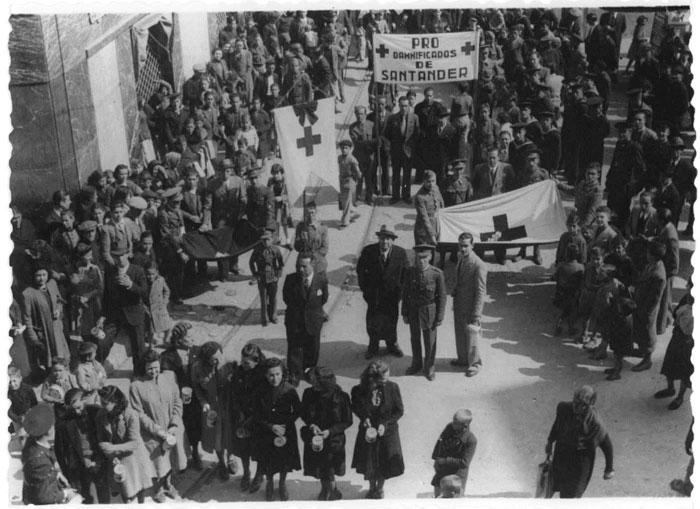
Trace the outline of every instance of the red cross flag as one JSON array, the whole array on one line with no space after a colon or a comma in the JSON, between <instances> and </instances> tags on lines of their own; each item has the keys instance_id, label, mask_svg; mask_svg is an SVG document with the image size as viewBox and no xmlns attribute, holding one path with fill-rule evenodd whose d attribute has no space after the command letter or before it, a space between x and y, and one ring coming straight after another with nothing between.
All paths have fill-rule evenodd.
<instances>
[{"instance_id":1,"label":"red cross flag","mask_svg":"<svg viewBox=\"0 0 700 509\"><path fill-rule=\"evenodd\" d=\"M407 84L436 83L472 80L478 78L479 51L478 32L458 32L456 33L426 34L393 34L374 34L374 48L373 46L375 75L378 82Z\"/></svg>"},{"instance_id":2,"label":"red cross flag","mask_svg":"<svg viewBox=\"0 0 700 509\"><path fill-rule=\"evenodd\" d=\"M274 109L275 126L281 153L289 199L292 204L302 195L310 173L314 174L339 191L339 175L335 137L335 106L333 97L303 104Z\"/></svg>"},{"instance_id":3,"label":"red cross flag","mask_svg":"<svg viewBox=\"0 0 700 509\"><path fill-rule=\"evenodd\" d=\"M520 244L534 244L553 243L558 241L562 233L566 231L566 215L554 180L547 180L509 192L457 205L443 209L438 212L439 231L439 243L457 243L459 235L465 231L473 233L476 243Z\"/></svg>"}]
</instances>

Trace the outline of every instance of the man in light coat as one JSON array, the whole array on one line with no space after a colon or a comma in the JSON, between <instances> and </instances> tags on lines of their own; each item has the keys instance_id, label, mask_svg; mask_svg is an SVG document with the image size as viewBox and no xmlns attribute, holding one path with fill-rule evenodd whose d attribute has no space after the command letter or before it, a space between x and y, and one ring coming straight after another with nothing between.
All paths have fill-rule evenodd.
<instances>
[{"instance_id":1,"label":"man in light coat","mask_svg":"<svg viewBox=\"0 0 700 509\"><path fill-rule=\"evenodd\" d=\"M454 366L463 366L467 368L466 376L471 377L478 373L482 365L478 343L481 332L481 319L486 291L487 269L485 264L473 251L474 239L473 234L468 232L462 232L458 239L460 253L457 264L455 287L452 291L455 335L457 358L450 363Z\"/></svg>"}]
</instances>

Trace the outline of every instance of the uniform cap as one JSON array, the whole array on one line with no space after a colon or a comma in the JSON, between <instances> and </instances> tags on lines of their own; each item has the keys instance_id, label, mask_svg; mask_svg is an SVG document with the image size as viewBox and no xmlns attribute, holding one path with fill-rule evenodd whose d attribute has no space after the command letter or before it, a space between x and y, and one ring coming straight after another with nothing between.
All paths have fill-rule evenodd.
<instances>
[{"instance_id":1,"label":"uniform cap","mask_svg":"<svg viewBox=\"0 0 700 509\"><path fill-rule=\"evenodd\" d=\"M79 224L77 228L79 232L96 230L97 226L97 222L93 220L86 220Z\"/></svg>"},{"instance_id":2,"label":"uniform cap","mask_svg":"<svg viewBox=\"0 0 700 509\"><path fill-rule=\"evenodd\" d=\"M117 257L122 256L128 253L129 251L127 247L119 247L112 249L110 252L111 256L115 256Z\"/></svg>"},{"instance_id":3,"label":"uniform cap","mask_svg":"<svg viewBox=\"0 0 700 509\"><path fill-rule=\"evenodd\" d=\"M46 434L55 422L55 417L53 408L45 404L40 403L29 410L25 416L23 423L23 427L29 436L40 437Z\"/></svg>"},{"instance_id":4,"label":"uniform cap","mask_svg":"<svg viewBox=\"0 0 700 509\"><path fill-rule=\"evenodd\" d=\"M587 105L590 106L596 106L602 104L603 100L602 97L596 95L596 96L589 97L586 101Z\"/></svg>"},{"instance_id":5,"label":"uniform cap","mask_svg":"<svg viewBox=\"0 0 700 509\"><path fill-rule=\"evenodd\" d=\"M145 210L148 206L146 201L143 197L139 196L134 196L130 198L126 202L128 206L137 210Z\"/></svg>"},{"instance_id":6,"label":"uniform cap","mask_svg":"<svg viewBox=\"0 0 700 509\"><path fill-rule=\"evenodd\" d=\"M678 136L671 138L669 145L674 148L685 148L685 144L682 138Z\"/></svg>"},{"instance_id":7,"label":"uniform cap","mask_svg":"<svg viewBox=\"0 0 700 509\"><path fill-rule=\"evenodd\" d=\"M435 246L430 244L421 244L414 246L413 249L416 253L420 254L421 253L432 252L435 248Z\"/></svg>"}]
</instances>

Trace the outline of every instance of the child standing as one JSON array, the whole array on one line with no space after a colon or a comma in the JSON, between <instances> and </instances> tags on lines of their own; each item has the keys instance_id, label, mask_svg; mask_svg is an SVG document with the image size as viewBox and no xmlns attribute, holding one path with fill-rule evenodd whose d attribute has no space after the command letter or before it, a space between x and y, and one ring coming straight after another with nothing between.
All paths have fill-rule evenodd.
<instances>
[{"instance_id":1,"label":"child standing","mask_svg":"<svg viewBox=\"0 0 700 509\"><path fill-rule=\"evenodd\" d=\"M8 369L9 386L8 397L11 403L8 411L8 415L11 421L9 429L10 433L19 433L23 428L22 424L25 416L30 409L37 405L36 395L30 386L22 381L21 371L16 367L11 365Z\"/></svg>"},{"instance_id":2,"label":"child standing","mask_svg":"<svg viewBox=\"0 0 700 509\"><path fill-rule=\"evenodd\" d=\"M353 221L357 216L355 212L357 184L361 177L358 160L352 154L353 144L351 140L345 139L339 142L341 153L338 158L340 185L339 203L339 207L342 213L339 229L342 229L348 226L349 222Z\"/></svg>"},{"instance_id":3,"label":"child standing","mask_svg":"<svg viewBox=\"0 0 700 509\"><path fill-rule=\"evenodd\" d=\"M275 497L273 478L279 472L279 496L281 501L287 501L289 496L286 484L287 473L301 468L297 439L296 421L299 417L300 401L295 388L287 382L282 361L278 358L268 358L263 365L266 372L267 386L257 394L255 406L256 449L258 454L259 468L265 473L267 481L266 490L266 501L273 501Z\"/></svg>"},{"instance_id":4,"label":"child standing","mask_svg":"<svg viewBox=\"0 0 700 509\"><path fill-rule=\"evenodd\" d=\"M576 212L571 212L567 218L566 226L568 231L561 235L557 248L555 259L555 266L560 264L566 260L566 254L569 244L573 243L578 247L579 253L579 259L575 261L585 265L587 258L587 248L586 241L581 232L578 216Z\"/></svg>"},{"instance_id":5,"label":"child standing","mask_svg":"<svg viewBox=\"0 0 700 509\"><path fill-rule=\"evenodd\" d=\"M149 260L144 263L149 290L149 296L147 307L149 314L149 319L151 342L154 345L160 345L168 342L169 336L173 325L173 321L169 314L167 307L170 297L170 290L164 278L160 276L156 265Z\"/></svg>"},{"instance_id":6,"label":"child standing","mask_svg":"<svg viewBox=\"0 0 700 509\"><path fill-rule=\"evenodd\" d=\"M261 243L255 247L250 258L250 270L258 284L261 306L261 321L263 326L267 326L268 320L274 324L277 323L277 288L284 266L284 262L280 248L277 246L272 245L272 230L266 230L261 237Z\"/></svg>"},{"instance_id":7,"label":"child standing","mask_svg":"<svg viewBox=\"0 0 700 509\"><path fill-rule=\"evenodd\" d=\"M556 289L553 301L555 307L559 308L561 312L557 320L555 328L554 336L557 337L561 335L564 321L568 324L568 333L573 336L576 332L575 326L577 306L584 272L584 267L580 262L581 252L577 244L572 242L566 246L566 254L564 260L558 263L552 278L556 283Z\"/></svg>"},{"instance_id":8,"label":"child standing","mask_svg":"<svg viewBox=\"0 0 700 509\"><path fill-rule=\"evenodd\" d=\"M85 341L80 344L78 351L78 355L80 363L76 368L74 372L78 387L84 391L83 399L86 404L99 404L98 390L102 388L105 384L107 376L104 368L101 363L96 360L97 347L94 343Z\"/></svg>"},{"instance_id":9,"label":"child standing","mask_svg":"<svg viewBox=\"0 0 700 509\"><path fill-rule=\"evenodd\" d=\"M277 226L276 236L280 240L280 244L289 249L291 249L292 242L289 236L290 217L289 212L290 207L285 180L285 175L283 166L276 162L271 168L271 176L268 181L267 185L273 192L275 200L275 219ZM279 235L279 229L281 225L284 233L284 240Z\"/></svg>"},{"instance_id":10,"label":"child standing","mask_svg":"<svg viewBox=\"0 0 700 509\"><path fill-rule=\"evenodd\" d=\"M61 388L64 396L71 388L77 387L77 382L74 375L69 372L69 361L65 358L56 356L52 360L51 370L45 382L43 383L40 395L43 401L49 403L63 403L63 398L58 398L62 395L57 392L53 386L57 386Z\"/></svg>"}]
</instances>

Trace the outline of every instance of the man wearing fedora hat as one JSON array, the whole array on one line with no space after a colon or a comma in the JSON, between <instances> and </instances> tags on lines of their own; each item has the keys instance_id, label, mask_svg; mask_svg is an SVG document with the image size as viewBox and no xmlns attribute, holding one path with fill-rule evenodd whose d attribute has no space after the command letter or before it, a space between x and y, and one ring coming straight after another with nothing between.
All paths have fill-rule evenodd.
<instances>
[{"instance_id":1,"label":"man wearing fedora hat","mask_svg":"<svg viewBox=\"0 0 700 509\"><path fill-rule=\"evenodd\" d=\"M394 243L398 236L386 225L382 225L376 233L379 242L364 247L358 260L357 267L358 282L367 306L366 321L366 326L369 337L369 345L366 355L367 360L379 354L379 342L383 339L387 345L387 352L397 357L402 357L403 353L397 344L397 328L401 290L406 269L409 265L406 250Z\"/></svg>"},{"instance_id":2,"label":"man wearing fedora hat","mask_svg":"<svg viewBox=\"0 0 700 509\"><path fill-rule=\"evenodd\" d=\"M31 409L24 418L23 425L29 437L22 451L23 478L22 499L24 504L48 505L66 503L78 493L71 488L68 481L58 468L55 454L51 444L55 435L55 419L53 407L45 404L39 404Z\"/></svg>"}]
</instances>

